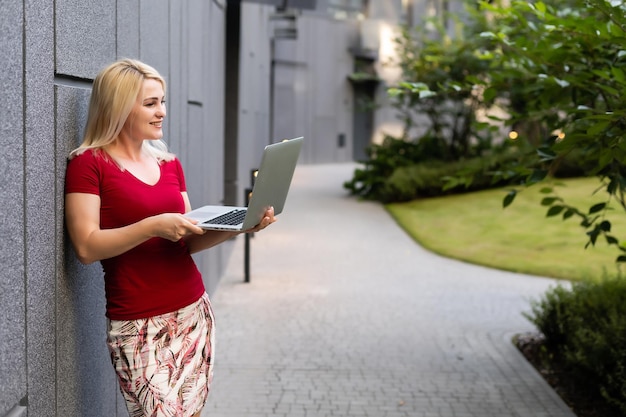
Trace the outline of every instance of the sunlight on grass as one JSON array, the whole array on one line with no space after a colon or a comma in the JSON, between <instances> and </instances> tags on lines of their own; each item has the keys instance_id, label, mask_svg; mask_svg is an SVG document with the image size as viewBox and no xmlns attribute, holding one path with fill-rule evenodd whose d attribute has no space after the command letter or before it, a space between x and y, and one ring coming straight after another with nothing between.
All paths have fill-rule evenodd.
<instances>
[{"instance_id":1,"label":"sunlight on grass","mask_svg":"<svg viewBox=\"0 0 626 417\"><path fill-rule=\"evenodd\" d=\"M577 216L564 221L561 216L546 217L547 207L541 206L540 201L544 196L539 191L545 184L522 190L510 206L503 208L502 201L509 188L390 204L385 206L401 227L420 244L428 249L445 256L473 263L506 270L542 276L578 280L586 278L600 280L607 274L612 276L618 274L618 267L614 260L620 253L616 247L607 245L604 238L599 238L597 244L586 249L587 236ZM568 203L585 212L593 203L606 201L608 194L604 191L593 194L600 184L596 178L586 178L561 181L565 186L556 187L557 193ZM612 224L612 234L622 241L626 236L626 216L622 208L612 204L616 209L609 212L607 218Z\"/></svg>"}]
</instances>

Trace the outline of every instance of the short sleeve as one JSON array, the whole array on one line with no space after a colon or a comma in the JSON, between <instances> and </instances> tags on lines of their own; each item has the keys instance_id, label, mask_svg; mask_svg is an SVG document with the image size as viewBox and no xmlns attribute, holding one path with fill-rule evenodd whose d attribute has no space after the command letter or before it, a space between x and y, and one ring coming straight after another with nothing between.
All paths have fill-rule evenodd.
<instances>
[{"instance_id":1,"label":"short sleeve","mask_svg":"<svg viewBox=\"0 0 626 417\"><path fill-rule=\"evenodd\" d=\"M66 171L65 186L65 193L84 193L100 195L100 170L98 164L97 157L92 151L88 150L80 154L69 160Z\"/></svg>"},{"instance_id":2,"label":"short sleeve","mask_svg":"<svg viewBox=\"0 0 626 417\"><path fill-rule=\"evenodd\" d=\"M187 190L184 173L182 166L179 159L177 158L173 161L175 162L180 186L180 191L182 192L186 192Z\"/></svg>"}]
</instances>

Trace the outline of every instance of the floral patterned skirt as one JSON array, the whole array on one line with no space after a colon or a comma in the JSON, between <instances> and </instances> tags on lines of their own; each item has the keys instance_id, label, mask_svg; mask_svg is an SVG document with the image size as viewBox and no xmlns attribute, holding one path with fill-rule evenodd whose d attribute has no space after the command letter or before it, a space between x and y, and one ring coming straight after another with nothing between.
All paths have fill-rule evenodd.
<instances>
[{"instance_id":1,"label":"floral patterned skirt","mask_svg":"<svg viewBox=\"0 0 626 417\"><path fill-rule=\"evenodd\" d=\"M208 295L205 293L197 302L171 313L138 320L110 320L109 325L107 343L116 374L131 417L189 417L200 411L206 402L212 377L214 345L214 319Z\"/></svg>"}]
</instances>

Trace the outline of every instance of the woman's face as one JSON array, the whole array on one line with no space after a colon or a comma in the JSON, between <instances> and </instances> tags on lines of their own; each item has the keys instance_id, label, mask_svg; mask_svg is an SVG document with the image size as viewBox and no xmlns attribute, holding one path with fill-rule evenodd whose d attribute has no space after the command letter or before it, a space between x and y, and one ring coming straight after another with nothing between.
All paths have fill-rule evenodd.
<instances>
[{"instance_id":1,"label":"woman's face","mask_svg":"<svg viewBox=\"0 0 626 417\"><path fill-rule=\"evenodd\" d=\"M158 80L150 79L145 79L133 108L122 130L122 134L132 139L141 140L154 140L163 138L162 124L163 120L166 115L165 100L163 88L162 84Z\"/></svg>"}]
</instances>

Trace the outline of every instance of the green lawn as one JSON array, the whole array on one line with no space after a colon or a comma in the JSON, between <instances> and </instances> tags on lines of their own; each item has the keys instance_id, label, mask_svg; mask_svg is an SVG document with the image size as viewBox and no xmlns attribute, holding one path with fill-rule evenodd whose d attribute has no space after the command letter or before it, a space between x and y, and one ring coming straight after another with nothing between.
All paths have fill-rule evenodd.
<instances>
[{"instance_id":1,"label":"green lawn","mask_svg":"<svg viewBox=\"0 0 626 417\"><path fill-rule=\"evenodd\" d=\"M620 252L614 245L609 246L602 237L596 244L585 249L587 237L576 216L564 221L561 216L546 217L547 207L541 206L540 201L545 196L538 191L547 184L541 184L523 190L508 208L501 207L503 198L510 188L493 190L450 196L416 200L411 202L390 204L385 206L399 224L423 247L445 256L495 268L549 277L579 280L587 278L600 281L606 274L614 277L619 270L615 261ZM566 186L557 187L559 195L582 211L586 211L593 203L605 201L608 194L604 191L593 194L599 185L598 179L593 178L560 181ZM611 211L608 217L612 224L612 233L621 241L626 240L626 213L614 203L616 209Z\"/></svg>"}]
</instances>

